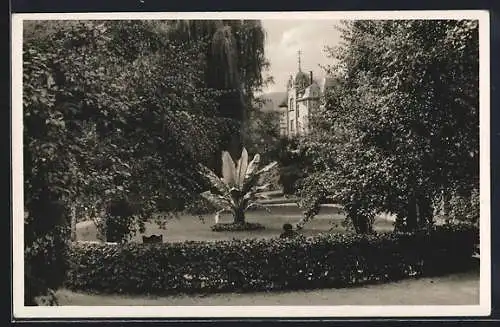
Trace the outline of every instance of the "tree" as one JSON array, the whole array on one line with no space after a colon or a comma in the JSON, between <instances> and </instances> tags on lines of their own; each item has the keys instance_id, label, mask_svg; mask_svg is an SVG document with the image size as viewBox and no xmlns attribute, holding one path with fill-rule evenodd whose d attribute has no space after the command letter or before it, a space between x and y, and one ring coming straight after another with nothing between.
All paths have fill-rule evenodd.
<instances>
[{"instance_id":1,"label":"tree","mask_svg":"<svg viewBox=\"0 0 500 327\"><path fill-rule=\"evenodd\" d=\"M75 207L87 209L86 215L100 217L110 203L124 199L133 205L134 217L139 223L157 209L158 203L166 197L175 200L188 201L203 188L203 178L198 168L198 163L208 161L218 139L221 122L215 116L219 91L205 87L204 74L205 59L200 49L206 46L201 42L188 44L169 40L167 25L158 22L98 21L79 22L63 21L25 23L23 51L24 165L26 221L26 265L32 273L27 280L47 280L47 267L39 257L44 248L52 246L44 240L50 236L58 246L52 253L63 257L66 238L62 233L55 235L55 226L66 225L69 211ZM37 289L26 290L30 301L62 280L56 277L53 282ZM57 204L62 208L58 217L47 217L48 208ZM56 218L57 224L48 223L51 218Z\"/></svg>"},{"instance_id":2,"label":"tree","mask_svg":"<svg viewBox=\"0 0 500 327\"><path fill-rule=\"evenodd\" d=\"M277 154L280 140L279 129L279 119L278 112L272 111L262 111L260 100L256 100L256 104L248 110L248 118L242 127L242 138L244 145L250 154L260 153L262 161L266 163L277 159Z\"/></svg>"},{"instance_id":3,"label":"tree","mask_svg":"<svg viewBox=\"0 0 500 327\"><path fill-rule=\"evenodd\" d=\"M304 189L305 194L316 188L308 202L312 210L319 197L329 196L344 205L352 222L358 225L358 232L370 231L370 223L377 212L387 211L398 215L397 228L411 230L432 223L433 202L445 192L458 189L470 192L478 187L479 115L478 95L479 91L478 30L477 21L446 21L409 20L405 21L362 21L346 22L341 30L344 44L337 48L328 48L329 54L339 62L329 67L328 72L336 76L339 83L327 94L325 110L320 112L316 118L314 131L307 144L315 160L315 172Z\"/></svg>"},{"instance_id":4,"label":"tree","mask_svg":"<svg viewBox=\"0 0 500 327\"><path fill-rule=\"evenodd\" d=\"M235 159L240 155L243 143L242 136L243 123L247 120L249 110L253 105L255 91L259 90L266 82L262 75L262 71L268 68L269 64L265 58L264 51L265 32L262 27L260 21L250 20L183 20L174 22L171 32L171 37L178 40L187 40L197 42L202 39L208 42L202 52L206 55L205 68L205 81L207 87L226 91L218 99L218 110L219 116L228 119L227 133L222 138L220 144L220 150L227 149ZM213 156L212 168L221 173L220 151Z\"/></svg>"}]
</instances>

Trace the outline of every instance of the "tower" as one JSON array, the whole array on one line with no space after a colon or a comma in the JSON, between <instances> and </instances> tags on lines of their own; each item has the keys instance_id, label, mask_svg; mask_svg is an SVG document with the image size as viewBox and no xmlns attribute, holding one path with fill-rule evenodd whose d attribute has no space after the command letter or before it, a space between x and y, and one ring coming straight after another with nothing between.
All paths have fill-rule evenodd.
<instances>
[{"instance_id":1,"label":"tower","mask_svg":"<svg viewBox=\"0 0 500 327\"><path fill-rule=\"evenodd\" d=\"M302 52L299 48L298 53L298 72L301 72L301 56Z\"/></svg>"}]
</instances>

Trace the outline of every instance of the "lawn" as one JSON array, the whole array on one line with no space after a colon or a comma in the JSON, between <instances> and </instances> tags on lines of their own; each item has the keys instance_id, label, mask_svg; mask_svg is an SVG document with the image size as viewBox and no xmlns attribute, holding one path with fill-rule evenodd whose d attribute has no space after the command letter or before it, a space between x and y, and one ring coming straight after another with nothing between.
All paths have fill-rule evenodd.
<instances>
[{"instance_id":1,"label":"lawn","mask_svg":"<svg viewBox=\"0 0 500 327\"><path fill-rule=\"evenodd\" d=\"M299 221L301 213L297 207L284 205L271 206L271 213L261 210L251 211L247 213L247 221L260 223L267 227L263 230L255 231L231 232L214 232L209 227L214 224L213 214L204 216L202 220L195 216L183 215L177 219L173 219L168 222L165 229L161 229L158 225L153 222L146 222L146 230L144 234L137 233L132 239L132 241L142 242L142 235L162 234L165 241L171 242L186 241L186 240L197 241L237 239L256 238L269 238L278 236L282 231L282 227L284 223L289 223L293 224ZM339 232L349 232L342 225L345 216L337 207L324 207L318 216L317 216L305 226L301 233L307 236L314 235L332 230ZM77 224L77 240L86 241L97 241L97 232L94 224L90 221L85 221ZM378 231L389 231L393 229L393 221L383 218L376 219L374 228ZM224 215L220 218L222 222L230 222L232 218L228 215Z\"/></svg>"},{"instance_id":2,"label":"lawn","mask_svg":"<svg viewBox=\"0 0 500 327\"><path fill-rule=\"evenodd\" d=\"M340 289L326 289L299 291L247 293L230 293L203 295L187 295L165 296L160 297L149 296L100 295L74 292L64 289L58 290L57 295L60 305L87 306L182 306L190 305L211 306L276 305L475 305L479 304L479 271L477 269L468 272L433 278L410 279L392 283Z\"/></svg>"}]
</instances>

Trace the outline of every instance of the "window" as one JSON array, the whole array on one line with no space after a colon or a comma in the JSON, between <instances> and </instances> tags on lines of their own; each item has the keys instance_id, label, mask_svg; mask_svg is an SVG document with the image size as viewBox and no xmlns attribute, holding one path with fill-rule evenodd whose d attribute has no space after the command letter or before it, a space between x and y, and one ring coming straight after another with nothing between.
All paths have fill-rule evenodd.
<instances>
[{"instance_id":1,"label":"window","mask_svg":"<svg viewBox=\"0 0 500 327\"><path fill-rule=\"evenodd\" d=\"M293 111L294 110L293 103L293 99L290 99L289 102L289 111Z\"/></svg>"},{"instance_id":2,"label":"window","mask_svg":"<svg viewBox=\"0 0 500 327\"><path fill-rule=\"evenodd\" d=\"M292 120L294 119L290 120L290 131L293 132L294 132L294 120Z\"/></svg>"}]
</instances>

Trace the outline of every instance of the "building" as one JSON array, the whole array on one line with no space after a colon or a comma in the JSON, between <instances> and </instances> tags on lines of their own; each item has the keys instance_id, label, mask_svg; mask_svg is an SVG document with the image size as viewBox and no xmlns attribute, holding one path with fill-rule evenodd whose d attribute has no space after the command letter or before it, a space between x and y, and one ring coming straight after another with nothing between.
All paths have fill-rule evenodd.
<instances>
[{"instance_id":1,"label":"building","mask_svg":"<svg viewBox=\"0 0 500 327\"><path fill-rule=\"evenodd\" d=\"M322 96L331 83L331 79L327 78L323 79L321 85L314 78L312 71L307 74L302 71L300 61L300 50L299 53L299 60L298 71L294 76L290 76L287 86L286 98L281 103L278 108L280 119L279 125L280 131L280 135L290 137L304 135L308 133L310 129L309 122L311 116L314 111L320 108Z\"/></svg>"}]
</instances>

